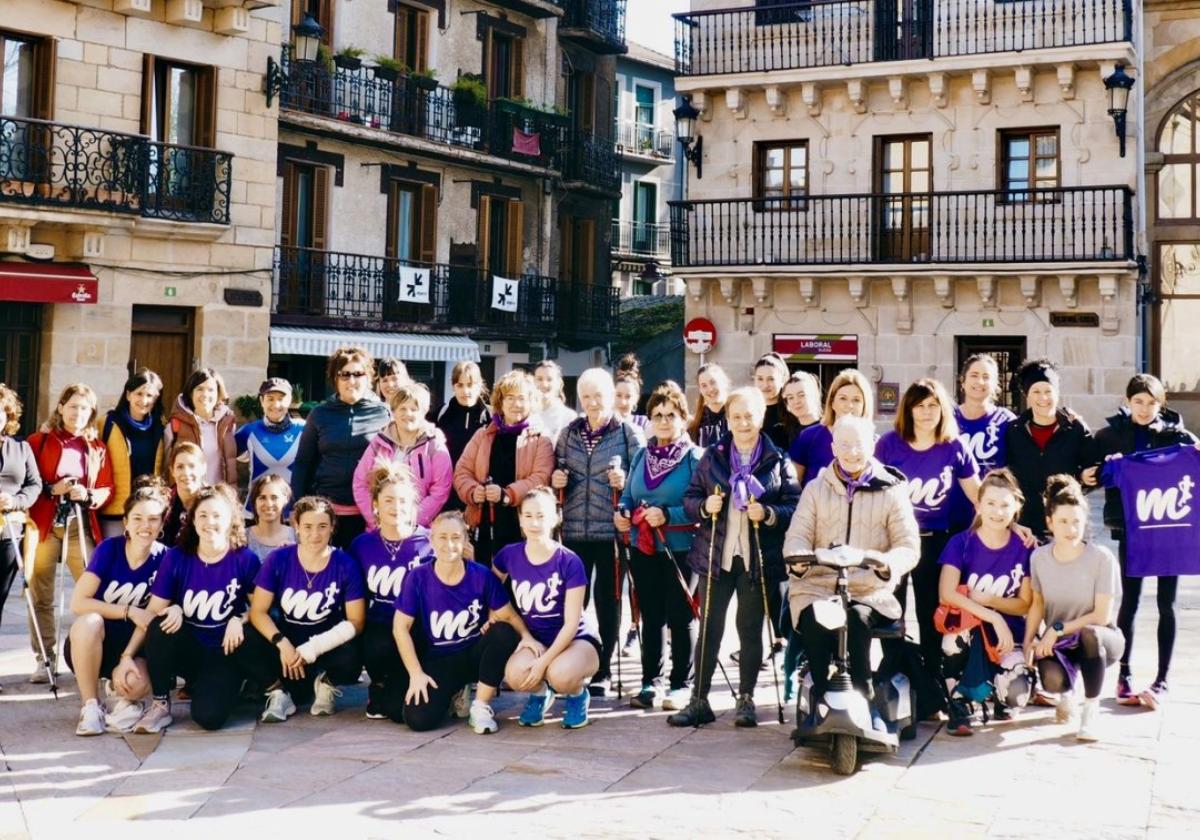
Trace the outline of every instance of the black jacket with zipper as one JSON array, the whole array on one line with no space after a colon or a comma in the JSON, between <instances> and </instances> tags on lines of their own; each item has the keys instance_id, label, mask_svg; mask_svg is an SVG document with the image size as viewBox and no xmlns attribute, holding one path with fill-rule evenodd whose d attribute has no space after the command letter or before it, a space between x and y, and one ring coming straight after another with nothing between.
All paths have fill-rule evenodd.
<instances>
[{"instance_id":1,"label":"black jacket with zipper","mask_svg":"<svg viewBox=\"0 0 1200 840\"><path fill-rule=\"evenodd\" d=\"M1088 426L1081 418L1060 408L1056 413L1057 428L1042 451L1028 430L1032 420L1032 410L1026 410L1008 425L1006 433L1007 451L1007 466L1014 474L1025 498L1019 522L1031 529L1039 538L1044 538L1047 532L1043 495L1048 477L1058 474L1067 474L1079 479L1084 470L1098 464L1101 459L1093 436Z\"/></svg>"},{"instance_id":2,"label":"black jacket with zipper","mask_svg":"<svg viewBox=\"0 0 1200 840\"><path fill-rule=\"evenodd\" d=\"M1108 425L1096 433L1095 438L1099 458L1115 454L1128 454L1137 450L1136 428L1128 408L1122 407L1118 413L1107 419ZM1196 435L1184 428L1181 416L1173 410L1163 407L1154 422L1144 427L1146 437L1144 449L1159 448L1181 443L1194 445L1197 441ZM1114 538L1122 539L1124 530L1124 512L1119 489L1114 486L1105 489L1104 525L1113 532Z\"/></svg>"}]
</instances>

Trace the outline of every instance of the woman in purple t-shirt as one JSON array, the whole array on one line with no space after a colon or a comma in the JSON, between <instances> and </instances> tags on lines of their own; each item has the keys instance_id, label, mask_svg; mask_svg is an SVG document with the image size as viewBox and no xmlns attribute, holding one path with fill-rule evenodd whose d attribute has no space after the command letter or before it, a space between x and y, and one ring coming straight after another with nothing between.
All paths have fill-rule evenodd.
<instances>
[{"instance_id":1,"label":"woman in purple t-shirt","mask_svg":"<svg viewBox=\"0 0 1200 840\"><path fill-rule=\"evenodd\" d=\"M856 369L847 369L840 372L830 384L820 422L801 431L792 442L788 450L788 455L795 465L801 488L816 478L820 471L833 462L832 437L832 428L837 419L846 415L860 416L873 421L873 390L865 376Z\"/></svg>"},{"instance_id":2,"label":"woman in purple t-shirt","mask_svg":"<svg viewBox=\"0 0 1200 840\"><path fill-rule=\"evenodd\" d=\"M557 691L566 695L566 708L561 726L571 729L587 726L590 698L586 685L599 666L600 644L596 633L583 622L583 604L588 578L581 558L552 538L559 519L554 493L547 488L536 488L524 498L518 515L525 541L504 547L493 559L493 571L502 583L509 580L515 606L537 644L520 646L506 664L505 679L514 690L530 693L519 720L520 726L541 726Z\"/></svg>"}]
</instances>

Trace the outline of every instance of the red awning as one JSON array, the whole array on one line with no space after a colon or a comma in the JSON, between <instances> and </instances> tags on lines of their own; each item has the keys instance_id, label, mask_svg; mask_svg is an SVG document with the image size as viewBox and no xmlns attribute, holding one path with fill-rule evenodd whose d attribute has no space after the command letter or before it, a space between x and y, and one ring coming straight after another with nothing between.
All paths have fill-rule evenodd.
<instances>
[{"instance_id":1,"label":"red awning","mask_svg":"<svg viewBox=\"0 0 1200 840\"><path fill-rule=\"evenodd\" d=\"M0 302L64 303L93 304L97 303L98 279L87 266L50 263L42 264L34 263L0 262Z\"/></svg>"}]
</instances>

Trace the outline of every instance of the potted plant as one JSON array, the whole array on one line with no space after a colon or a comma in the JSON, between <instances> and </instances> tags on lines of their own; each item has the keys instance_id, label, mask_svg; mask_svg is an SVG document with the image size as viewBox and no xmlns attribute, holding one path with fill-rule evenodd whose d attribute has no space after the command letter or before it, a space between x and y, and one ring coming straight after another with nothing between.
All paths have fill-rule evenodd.
<instances>
[{"instance_id":1,"label":"potted plant","mask_svg":"<svg viewBox=\"0 0 1200 840\"><path fill-rule=\"evenodd\" d=\"M423 70L416 70L409 73L410 77L418 88L427 92L431 92L436 89L438 85L436 77L437 74L435 69L430 68Z\"/></svg>"},{"instance_id":2,"label":"potted plant","mask_svg":"<svg viewBox=\"0 0 1200 840\"><path fill-rule=\"evenodd\" d=\"M365 53L364 49L349 45L340 50L334 57L334 63L340 68L346 70L359 70L362 66L362 57Z\"/></svg>"},{"instance_id":3,"label":"potted plant","mask_svg":"<svg viewBox=\"0 0 1200 840\"><path fill-rule=\"evenodd\" d=\"M407 66L403 63L391 57L383 55L375 55L374 60L375 64L372 69L375 77L394 83L401 74L408 72Z\"/></svg>"},{"instance_id":4,"label":"potted plant","mask_svg":"<svg viewBox=\"0 0 1200 840\"><path fill-rule=\"evenodd\" d=\"M451 94L458 124L464 126L481 127L485 117L488 98L486 87L480 77L472 74L464 74L455 80L451 88Z\"/></svg>"}]
</instances>

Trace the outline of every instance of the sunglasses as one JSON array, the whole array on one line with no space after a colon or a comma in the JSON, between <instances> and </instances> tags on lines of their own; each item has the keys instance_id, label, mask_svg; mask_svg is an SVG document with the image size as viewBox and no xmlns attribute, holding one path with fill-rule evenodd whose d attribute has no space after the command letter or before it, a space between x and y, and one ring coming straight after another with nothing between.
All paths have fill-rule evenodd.
<instances>
[{"instance_id":1,"label":"sunglasses","mask_svg":"<svg viewBox=\"0 0 1200 840\"><path fill-rule=\"evenodd\" d=\"M346 380L363 378L367 376L366 371L342 371L337 374L339 379Z\"/></svg>"}]
</instances>

